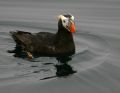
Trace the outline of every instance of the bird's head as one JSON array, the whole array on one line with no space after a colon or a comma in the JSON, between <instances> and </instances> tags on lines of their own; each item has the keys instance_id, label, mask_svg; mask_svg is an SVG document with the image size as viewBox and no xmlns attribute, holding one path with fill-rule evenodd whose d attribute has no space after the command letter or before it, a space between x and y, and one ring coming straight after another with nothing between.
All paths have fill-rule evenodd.
<instances>
[{"instance_id":1,"label":"bird's head","mask_svg":"<svg viewBox=\"0 0 120 93\"><path fill-rule=\"evenodd\" d=\"M74 33L76 30L74 19L74 16L69 14L65 14L67 15L59 15L58 18L59 22L58 20L58 28L63 28L72 33Z\"/></svg>"}]
</instances>

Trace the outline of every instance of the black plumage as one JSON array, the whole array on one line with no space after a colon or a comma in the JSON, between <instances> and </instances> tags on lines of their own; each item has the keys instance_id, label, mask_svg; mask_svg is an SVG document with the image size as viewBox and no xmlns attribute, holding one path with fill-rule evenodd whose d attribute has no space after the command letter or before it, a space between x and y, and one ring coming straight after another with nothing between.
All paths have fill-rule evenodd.
<instances>
[{"instance_id":1,"label":"black plumage","mask_svg":"<svg viewBox=\"0 0 120 93\"><path fill-rule=\"evenodd\" d=\"M54 33L45 32L33 33L22 31L11 31L10 33L16 43L16 45L15 49L11 51L10 50L7 52L11 53L15 53L15 56L18 57L23 57L23 58L27 57L29 58L41 56L52 56L60 58L61 57L70 56L74 54L75 52L75 46L73 38L72 33L69 28L70 24L75 20L71 19L71 14L70 16L62 15L60 17L59 15L58 25L58 29L57 33L54 34ZM66 20L66 24L65 22Z\"/></svg>"}]
</instances>

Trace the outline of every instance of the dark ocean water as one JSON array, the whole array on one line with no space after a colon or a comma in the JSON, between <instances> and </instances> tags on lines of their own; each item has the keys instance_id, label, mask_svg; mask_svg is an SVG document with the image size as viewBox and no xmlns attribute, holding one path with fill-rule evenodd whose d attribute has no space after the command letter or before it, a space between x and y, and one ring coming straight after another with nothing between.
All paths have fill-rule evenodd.
<instances>
[{"instance_id":1,"label":"dark ocean water","mask_svg":"<svg viewBox=\"0 0 120 93\"><path fill-rule=\"evenodd\" d=\"M45 93L62 93L67 93L65 92L74 93L72 92L79 93L119 93L120 91L120 56L119 58L120 52L120 0L90 0L58 1L50 0L52 1L43 0L45 1L31 0L20 0L22 1L15 0L3 1L5 0L0 0L0 92L3 93L40 93L38 92ZM12 54L8 54L6 51L14 48L15 44L13 40L9 34L9 31L14 30L21 30L28 31L33 33L42 32L49 32L56 33L57 29L57 16L61 14L65 14L66 13L72 13L75 17L76 26L77 30L75 34L73 34L74 39L76 47L76 54L72 58L72 59L69 63L77 73L70 76L66 78L55 78L43 81L40 81L40 79L45 77L55 75L56 70L53 64L45 65L43 64L48 63L52 63L56 64L57 60L52 57L42 57L34 59L34 62L25 59L17 58L13 57Z\"/></svg>"}]
</instances>

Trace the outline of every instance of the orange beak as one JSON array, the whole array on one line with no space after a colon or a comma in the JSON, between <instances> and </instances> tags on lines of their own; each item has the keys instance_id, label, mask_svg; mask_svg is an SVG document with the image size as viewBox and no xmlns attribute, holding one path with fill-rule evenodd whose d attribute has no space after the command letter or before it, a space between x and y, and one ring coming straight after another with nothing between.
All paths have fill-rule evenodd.
<instances>
[{"instance_id":1,"label":"orange beak","mask_svg":"<svg viewBox=\"0 0 120 93\"><path fill-rule=\"evenodd\" d=\"M76 30L75 23L71 21L70 28L70 32L74 33Z\"/></svg>"}]
</instances>

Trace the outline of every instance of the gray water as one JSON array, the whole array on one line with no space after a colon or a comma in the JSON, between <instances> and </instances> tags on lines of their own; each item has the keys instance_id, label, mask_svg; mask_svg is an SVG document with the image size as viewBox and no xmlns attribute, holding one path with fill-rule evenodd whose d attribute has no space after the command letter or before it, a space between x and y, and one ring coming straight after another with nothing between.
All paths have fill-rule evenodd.
<instances>
[{"instance_id":1,"label":"gray water","mask_svg":"<svg viewBox=\"0 0 120 93\"><path fill-rule=\"evenodd\" d=\"M67 93L119 93L120 91L120 49L120 1L118 0L67 0L61 0L57 1L53 0L11 0L0 0L0 93ZM6 51L14 48L15 44L13 40L9 34L9 31L14 30L21 30L28 31L33 33L40 32L48 32L57 33L57 16L61 14L65 14L70 13L75 16L75 21L77 30L75 34L73 34L74 39L76 47L76 53L72 59L69 63L77 72L77 73L65 78L55 78L42 81L40 78L45 78L43 77L55 75L56 70L53 65L42 65L45 63L52 63L56 64L57 60L54 58L44 57L36 58L34 62L24 59L16 58L11 55L13 54L8 54ZM36 71L39 73L34 73Z\"/></svg>"}]
</instances>

